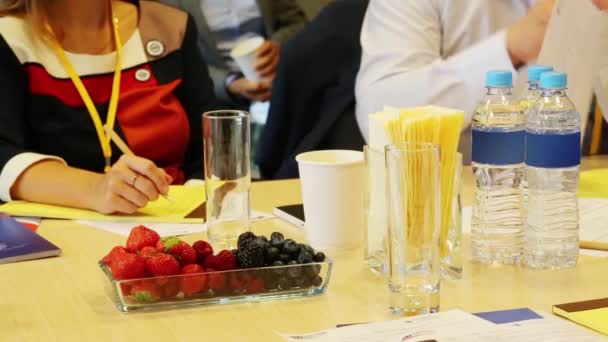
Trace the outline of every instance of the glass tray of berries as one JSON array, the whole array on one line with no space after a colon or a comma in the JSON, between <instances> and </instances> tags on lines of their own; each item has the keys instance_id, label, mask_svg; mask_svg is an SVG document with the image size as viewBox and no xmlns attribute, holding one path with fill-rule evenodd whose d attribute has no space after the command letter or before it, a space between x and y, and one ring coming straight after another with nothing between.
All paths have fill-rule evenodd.
<instances>
[{"instance_id":1,"label":"glass tray of berries","mask_svg":"<svg viewBox=\"0 0 608 342\"><path fill-rule=\"evenodd\" d=\"M196 241L191 245L176 237L160 238L156 232L142 225L132 229L125 246L116 246L98 263L108 280L109 291L117 308L124 312L178 308L190 306L223 304L319 295L326 292L334 263L321 252L316 252L309 246L284 238L281 233L273 233L270 239L247 232L239 237L237 250L214 252L210 244L204 241Z\"/></svg>"}]
</instances>

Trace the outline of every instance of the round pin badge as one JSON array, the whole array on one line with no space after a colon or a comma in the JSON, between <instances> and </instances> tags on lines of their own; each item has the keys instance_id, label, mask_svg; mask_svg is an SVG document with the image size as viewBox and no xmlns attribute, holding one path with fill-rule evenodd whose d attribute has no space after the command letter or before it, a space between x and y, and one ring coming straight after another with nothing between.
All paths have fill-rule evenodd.
<instances>
[{"instance_id":1,"label":"round pin badge","mask_svg":"<svg viewBox=\"0 0 608 342\"><path fill-rule=\"evenodd\" d=\"M151 74L149 70L145 69L140 69L136 71L135 76L136 80L141 81L139 82L144 82L148 81L151 77Z\"/></svg>"},{"instance_id":2,"label":"round pin badge","mask_svg":"<svg viewBox=\"0 0 608 342\"><path fill-rule=\"evenodd\" d=\"M146 47L146 52L151 56L156 57L160 56L164 53L165 49L163 43L157 40L152 40L147 42Z\"/></svg>"}]
</instances>

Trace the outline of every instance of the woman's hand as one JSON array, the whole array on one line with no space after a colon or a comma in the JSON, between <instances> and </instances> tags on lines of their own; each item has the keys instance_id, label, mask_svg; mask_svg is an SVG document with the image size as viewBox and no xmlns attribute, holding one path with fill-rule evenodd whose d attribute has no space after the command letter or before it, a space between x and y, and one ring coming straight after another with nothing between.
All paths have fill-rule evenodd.
<instances>
[{"instance_id":1,"label":"woman's hand","mask_svg":"<svg viewBox=\"0 0 608 342\"><path fill-rule=\"evenodd\" d=\"M172 179L163 169L159 168L151 161L140 157L123 155L112 167L110 171L102 176L93 186L92 195L93 202L92 207L97 211L104 214L120 213L129 214L134 213L137 209L145 207L150 201L154 201L158 198L160 194L167 194Z\"/></svg>"}]
</instances>

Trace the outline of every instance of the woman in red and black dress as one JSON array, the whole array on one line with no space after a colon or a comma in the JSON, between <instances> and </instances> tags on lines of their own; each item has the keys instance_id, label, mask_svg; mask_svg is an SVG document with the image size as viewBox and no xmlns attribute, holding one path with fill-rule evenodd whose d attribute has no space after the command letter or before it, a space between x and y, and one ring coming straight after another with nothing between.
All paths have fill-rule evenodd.
<instances>
[{"instance_id":1,"label":"woman in red and black dress","mask_svg":"<svg viewBox=\"0 0 608 342\"><path fill-rule=\"evenodd\" d=\"M97 210L104 213L131 213L168 191L168 184L181 184L192 178L202 178L201 114L215 106L212 83L198 48L196 26L186 13L159 3L150 1L89 0L14 0L0 9L0 200L9 201L17 199ZM124 156L109 140L103 128L110 125L127 143L136 156Z\"/></svg>"}]
</instances>

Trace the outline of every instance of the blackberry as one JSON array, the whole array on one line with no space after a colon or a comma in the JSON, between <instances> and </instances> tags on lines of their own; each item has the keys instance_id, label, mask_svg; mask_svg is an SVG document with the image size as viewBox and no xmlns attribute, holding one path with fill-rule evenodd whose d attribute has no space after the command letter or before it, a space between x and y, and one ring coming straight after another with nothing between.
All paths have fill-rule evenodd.
<instances>
[{"instance_id":1,"label":"blackberry","mask_svg":"<svg viewBox=\"0 0 608 342\"><path fill-rule=\"evenodd\" d=\"M279 259L280 252L278 248L275 247L265 248L265 261L267 265L269 265L273 263L274 261Z\"/></svg>"},{"instance_id":2,"label":"blackberry","mask_svg":"<svg viewBox=\"0 0 608 342\"><path fill-rule=\"evenodd\" d=\"M282 252L293 256L297 256L299 250L298 246L295 241L291 239L288 239L284 241L282 249Z\"/></svg>"},{"instance_id":3,"label":"blackberry","mask_svg":"<svg viewBox=\"0 0 608 342\"><path fill-rule=\"evenodd\" d=\"M326 258L325 254L323 252L319 252L315 254L313 259L314 259L315 262L324 262Z\"/></svg>"},{"instance_id":4,"label":"blackberry","mask_svg":"<svg viewBox=\"0 0 608 342\"><path fill-rule=\"evenodd\" d=\"M313 255L304 249L305 250L301 250L296 260L298 264L304 264L311 263L313 260Z\"/></svg>"},{"instance_id":5,"label":"blackberry","mask_svg":"<svg viewBox=\"0 0 608 342\"><path fill-rule=\"evenodd\" d=\"M286 264L293 259L292 258L291 255L283 253L281 253L278 260L279 260L285 264Z\"/></svg>"},{"instance_id":6,"label":"blackberry","mask_svg":"<svg viewBox=\"0 0 608 342\"><path fill-rule=\"evenodd\" d=\"M257 238L255 234L251 232L246 232L241 234L238 238L237 245L238 250L241 250L249 243Z\"/></svg>"},{"instance_id":7,"label":"blackberry","mask_svg":"<svg viewBox=\"0 0 608 342\"><path fill-rule=\"evenodd\" d=\"M263 236L259 236L260 239L265 242L269 242L268 238L267 237L262 235Z\"/></svg>"},{"instance_id":8,"label":"blackberry","mask_svg":"<svg viewBox=\"0 0 608 342\"><path fill-rule=\"evenodd\" d=\"M279 248L282 246L284 239L285 241L283 234L279 232L274 232L271 234L270 241L272 245L273 246Z\"/></svg>"},{"instance_id":9,"label":"blackberry","mask_svg":"<svg viewBox=\"0 0 608 342\"><path fill-rule=\"evenodd\" d=\"M237 256L237 261L240 267L245 268L251 268L260 267L264 266L264 249L263 242L260 240L254 239L244 246L243 248L239 248Z\"/></svg>"}]
</instances>

